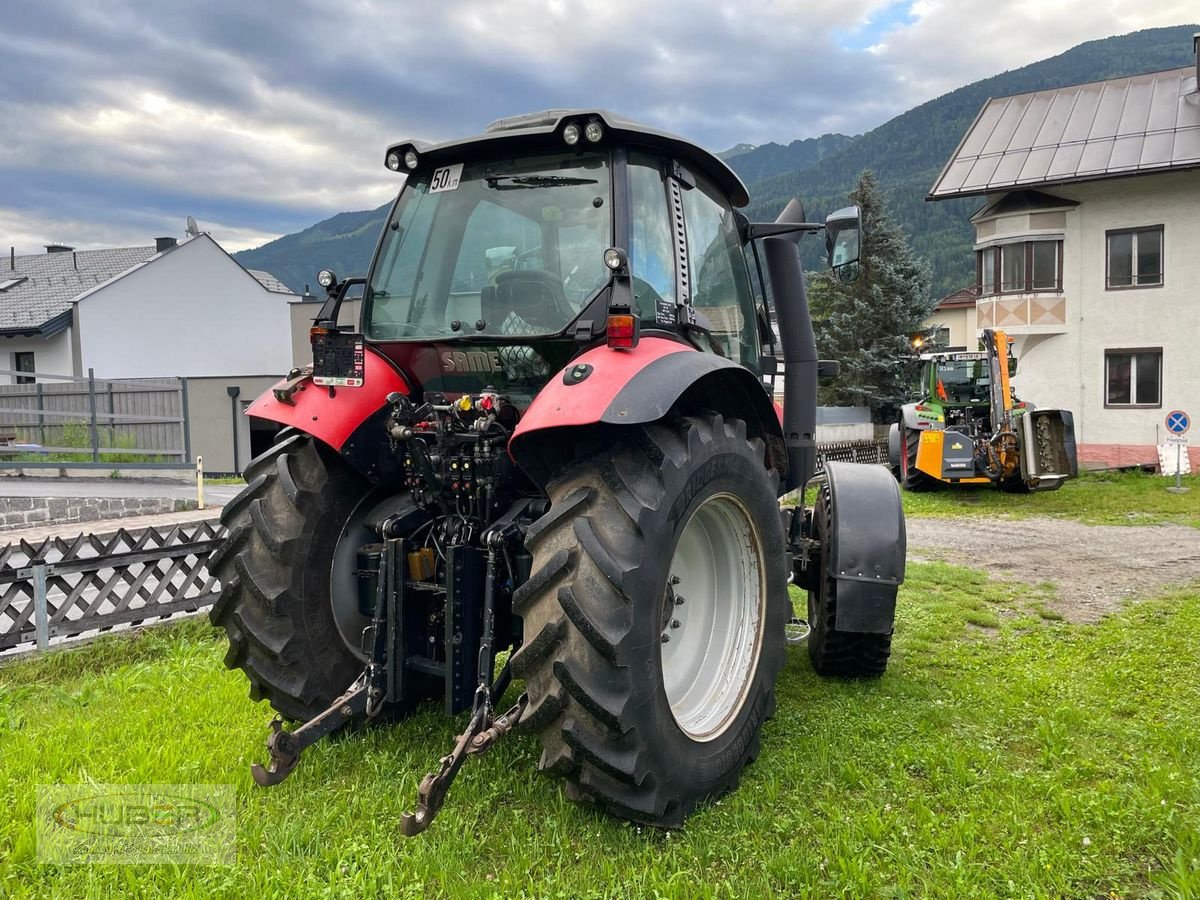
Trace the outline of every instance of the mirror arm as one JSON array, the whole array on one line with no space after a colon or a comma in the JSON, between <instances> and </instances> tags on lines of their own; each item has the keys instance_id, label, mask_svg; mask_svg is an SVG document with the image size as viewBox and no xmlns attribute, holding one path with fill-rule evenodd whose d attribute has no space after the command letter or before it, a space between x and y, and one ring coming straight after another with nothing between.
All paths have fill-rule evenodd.
<instances>
[{"instance_id":1,"label":"mirror arm","mask_svg":"<svg viewBox=\"0 0 1200 900\"><path fill-rule=\"evenodd\" d=\"M761 238L781 236L791 234L816 233L825 229L825 225L821 223L748 223L744 229L743 242Z\"/></svg>"}]
</instances>

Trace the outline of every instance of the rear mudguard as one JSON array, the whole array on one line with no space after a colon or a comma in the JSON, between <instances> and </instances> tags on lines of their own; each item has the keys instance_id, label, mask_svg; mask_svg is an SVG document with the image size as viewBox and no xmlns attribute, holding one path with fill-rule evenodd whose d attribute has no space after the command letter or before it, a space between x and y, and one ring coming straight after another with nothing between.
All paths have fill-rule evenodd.
<instances>
[{"instance_id":1,"label":"rear mudguard","mask_svg":"<svg viewBox=\"0 0 1200 900\"><path fill-rule=\"evenodd\" d=\"M884 466L836 462L827 462L824 478L828 481L832 503L831 546L827 555L827 574L837 582L836 630L846 632L890 633L893 629L897 591L904 579L906 554L906 532L898 484Z\"/></svg>"},{"instance_id":2,"label":"rear mudguard","mask_svg":"<svg viewBox=\"0 0 1200 900\"><path fill-rule=\"evenodd\" d=\"M357 428L385 405L387 395L393 392L409 393L409 388L404 379L386 359L368 347L364 355L364 384L359 387L319 387L308 378L299 381L290 393L284 389L289 382L285 379L257 398L246 411L247 415L255 416L296 428L319 439L339 452Z\"/></svg>"},{"instance_id":3,"label":"rear mudguard","mask_svg":"<svg viewBox=\"0 0 1200 900\"><path fill-rule=\"evenodd\" d=\"M664 338L644 336L632 350L615 350L602 345L585 352L552 377L534 399L517 426L509 443L509 455L538 486L543 486L557 468L570 459L574 451L571 435L592 425L620 426L650 423L663 418L687 393L686 411L710 410L746 421L748 433L764 440L772 463L782 474L786 465L779 414L761 381L749 370L723 357L701 352L687 344Z\"/></svg>"}]
</instances>

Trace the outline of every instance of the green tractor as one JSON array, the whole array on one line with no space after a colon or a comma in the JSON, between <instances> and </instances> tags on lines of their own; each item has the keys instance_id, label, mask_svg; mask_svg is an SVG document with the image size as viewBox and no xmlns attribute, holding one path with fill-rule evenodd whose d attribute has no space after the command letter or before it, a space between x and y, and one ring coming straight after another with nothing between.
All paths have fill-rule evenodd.
<instances>
[{"instance_id":1,"label":"green tractor","mask_svg":"<svg viewBox=\"0 0 1200 900\"><path fill-rule=\"evenodd\" d=\"M997 484L1005 492L1023 493L1056 489L1078 473L1072 414L1064 410L1036 410L1033 405L1017 399L1009 381L1016 369L1016 359L1008 354L1008 336L1002 331L984 329L981 340L983 350L976 352L940 352L921 355L920 399L901 408L901 421L891 426L888 455L895 475L905 490L922 491L941 485Z\"/></svg>"}]
</instances>

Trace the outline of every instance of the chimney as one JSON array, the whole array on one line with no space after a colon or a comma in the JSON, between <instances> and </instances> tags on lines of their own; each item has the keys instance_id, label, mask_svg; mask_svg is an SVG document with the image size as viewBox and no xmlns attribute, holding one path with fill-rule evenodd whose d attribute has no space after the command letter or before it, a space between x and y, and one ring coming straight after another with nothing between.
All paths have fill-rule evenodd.
<instances>
[{"instance_id":1,"label":"chimney","mask_svg":"<svg viewBox=\"0 0 1200 900\"><path fill-rule=\"evenodd\" d=\"M47 253L51 253L72 252L76 248L62 244L53 243L51 244L44 245Z\"/></svg>"},{"instance_id":2,"label":"chimney","mask_svg":"<svg viewBox=\"0 0 1200 900\"><path fill-rule=\"evenodd\" d=\"M155 242L156 252L160 253L176 246L177 244L177 239L173 237L156 237Z\"/></svg>"}]
</instances>

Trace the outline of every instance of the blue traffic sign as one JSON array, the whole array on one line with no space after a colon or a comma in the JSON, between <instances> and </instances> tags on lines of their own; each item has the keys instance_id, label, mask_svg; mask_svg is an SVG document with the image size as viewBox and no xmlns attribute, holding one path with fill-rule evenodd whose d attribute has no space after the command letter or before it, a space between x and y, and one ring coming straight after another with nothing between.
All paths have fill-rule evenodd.
<instances>
[{"instance_id":1,"label":"blue traffic sign","mask_svg":"<svg viewBox=\"0 0 1200 900\"><path fill-rule=\"evenodd\" d=\"M1166 428L1169 433L1176 435L1183 435L1190 429L1190 418L1188 414L1181 410L1172 410L1166 415L1165 422Z\"/></svg>"}]
</instances>

